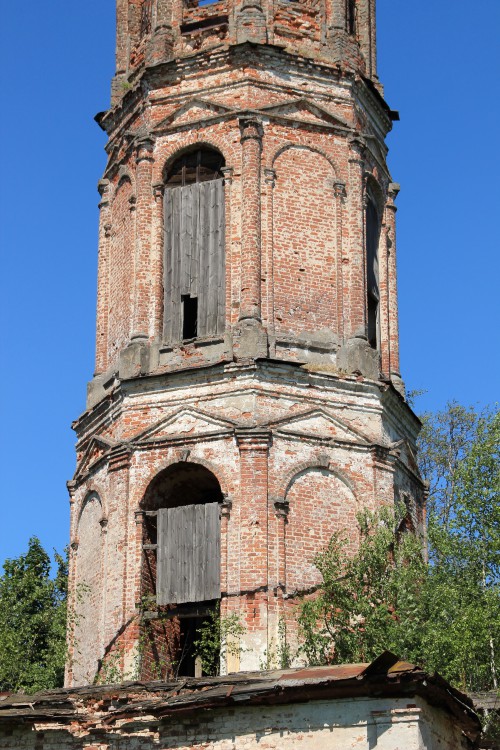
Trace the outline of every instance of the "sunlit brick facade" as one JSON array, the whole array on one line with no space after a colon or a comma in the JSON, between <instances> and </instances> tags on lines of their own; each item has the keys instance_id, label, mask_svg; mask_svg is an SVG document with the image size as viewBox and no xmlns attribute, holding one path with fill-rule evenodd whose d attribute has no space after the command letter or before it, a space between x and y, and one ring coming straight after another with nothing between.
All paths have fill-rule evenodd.
<instances>
[{"instance_id":1,"label":"sunlit brick facade","mask_svg":"<svg viewBox=\"0 0 500 750\"><path fill-rule=\"evenodd\" d=\"M395 201L399 188L388 172L384 139L396 115L387 106L375 71L375 0L223 0L207 4L183 0L117 0L117 70L112 86L112 107L96 118L108 135L108 163L101 183L96 366L88 391L87 411L77 419L77 471L71 483L70 644L67 684L84 684L116 667L122 676L140 674L146 679L196 669L178 656L191 637L187 631L219 603L222 614L237 613L244 628L239 655L222 653L222 670L259 669L276 645L280 622L287 622L289 638L294 641L294 614L300 594L313 591L320 579L313 560L335 531L346 529L346 555L358 545L357 512L404 501L416 530L423 524L424 494L414 456L419 423L406 402L399 367L396 274ZM158 605L158 565L162 569L163 593L173 590L172 570L189 570L189 556L207 543L207 534L189 530L178 550L166 543L162 525L179 523L179 507L194 508L200 504L219 504L212 575L217 575L218 595L188 595L186 586L169 604Z\"/></svg>"}]
</instances>

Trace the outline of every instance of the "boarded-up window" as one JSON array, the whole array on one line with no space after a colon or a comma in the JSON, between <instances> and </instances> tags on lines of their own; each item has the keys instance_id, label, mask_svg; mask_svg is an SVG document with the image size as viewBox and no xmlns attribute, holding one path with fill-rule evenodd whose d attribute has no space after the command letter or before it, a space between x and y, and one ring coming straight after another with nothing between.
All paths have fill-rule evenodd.
<instances>
[{"instance_id":1,"label":"boarded-up window","mask_svg":"<svg viewBox=\"0 0 500 750\"><path fill-rule=\"evenodd\" d=\"M206 601L220 598L220 519L218 502L210 502L202 504L186 505L158 510L157 588L157 605L163 605Z\"/></svg>"},{"instance_id":2,"label":"boarded-up window","mask_svg":"<svg viewBox=\"0 0 500 750\"><path fill-rule=\"evenodd\" d=\"M164 340L173 342L220 333L224 332L225 310L225 209L223 180L220 172L223 162L221 154L205 149L190 153L175 162L167 182L164 200L165 250L164 267Z\"/></svg>"},{"instance_id":3,"label":"boarded-up window","mask_svg":"<svg viewBox=\"0 0 500 750\"><path fill-rule=\"evenodd\" d=\"M378 248L380 229L378 214L377 210L371 198L367 203L366 212L366 267L367 289L367 335L369 343L373 348L377 348L378 344L378 331L379 301L380 297L379 288L379 275Z\"/></svg>"}]
</instances>

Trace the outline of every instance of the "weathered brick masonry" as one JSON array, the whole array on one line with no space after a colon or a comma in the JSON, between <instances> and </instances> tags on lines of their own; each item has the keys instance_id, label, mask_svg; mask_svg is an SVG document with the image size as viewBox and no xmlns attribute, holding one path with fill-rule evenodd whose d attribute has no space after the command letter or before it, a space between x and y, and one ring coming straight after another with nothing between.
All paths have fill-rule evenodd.
<instances>
[{"instance_id":1,"label":"weathered brick masonry","mask_svg":"<svg viewBox=\"0 0 500 750\"><path fill-rule=\"evenodd\" d=\"M238 613L245 628L240 659L229 655L222 669L257 669L276 641L280 618L291 623L297 595L320 582L312 559L337 529L347 530L346 555L357 547L357 511L404 500L416 529L422 526L424 495L414 456L419 423L406 403L399 370L394 203L398 190L387 169L384 139L395 116L385 102L375 69L375 0L230 0L201 5L191 0L117 0L117 70L112 87L112 108L96 118L109 135L107 168L101 181L96 364L85 413L77 420L77 471L71 483L71 540L70 591L75 614L71 627L67 685L87 684L113 667L148 678L167 675L187 636L187 622L205 616L218 600L180 599L156 606L158 580L170 574L160 555L173 555L179 567L183 552L166 548L159 523L174 522L176 507L220 503L220 530L213 539L222 613ZM209 544L202 533L194 546Z\"/></svg>"}]
</instances>

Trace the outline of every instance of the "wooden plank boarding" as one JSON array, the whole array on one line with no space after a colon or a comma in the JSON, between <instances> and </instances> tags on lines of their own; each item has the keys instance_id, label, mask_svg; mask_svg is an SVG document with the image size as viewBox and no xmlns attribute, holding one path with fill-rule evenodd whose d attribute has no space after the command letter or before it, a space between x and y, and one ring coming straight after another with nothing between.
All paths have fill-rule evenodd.
<instances>
[{"instance_id":1,"label":"wooden plank boarding","mask_svg":"<svg viewBox=\"0 0 500 750\"><path fill-rule=\"evenodd\" d=\"M198 234L199 214L199 191L194 184L193 186L192 195L192 226L191 249L190 289L191 296L198 297L199 293L198 285L199 275L199 247L197 239Z\"/></svg>"},{"instance_id":2,"label":"wooden plank boarding","mask_svg":"<svg viewBox=\"0 0 500 750\"><path fill-rule=\"evenodd\" d=\"M217 243L217 314L216 333L223 333L225 329L225 298L226 294L225 283L225 203L224 182L222 179L217 181L217 224L218 228Z\"/></svg>"},{"instance_id":3,"label":"wooden plank boarding","mask_svg":"<svg viewBox=\"0 0 500 750\"><path fill-rule=\"evenodd\" d=\"M158 510L157 591L157 605L162 605L213 600L220 597L220 518L218 502L213 502Z\"/></svg>"},{"instance_id":4,"label":"wooden plank boarding","mask_svg":"<svg viewBox=\"0 0 500 750\"><path fill-rule=\"evenodd\" d=\"M217 268L216 249L217 245L216 240L217 225L216 216L217 205L216 200L215 181L206 182L207 188L209 208L208 254L208 264L207 293L208 297L207 308L207 333L216 333L217 293L217 280L216 276Z\"/></svg>"},{"instance_id":5,"label":"wooden plank boarding","mask_svg":"<svg viewBox=\"0 0 500 750\"><path fill-rule=\"evenodd\" d=\"M165 226L164 237L164 341L182 341L182 313L181 296L186 295L198 298L197 332L200 337L223 332L225 325L225 208L223 179L217 179L181 187L168 188L165 192L164 203Z\"/></svg>"},{"instance_id":6,"label":"wooden plank boarding","mask_svg":"<svg viewBox=\"0 0 500 750\"><path fill-rule=\"evenodd\" d=\"M172 297L172 262L171 258L172 250L172 196L170 190L165 190L164 197L164 308L163 337L165 341L169 341L172 336L171 305Z\"/></svg>"},{"instance_id":7,"label":"wooden plank boarding","mask_svg":"<svg viewBox=\"0 0 500 750\"><path fill-rule=\"evenodd\" d=\"M181 305L180 296L180 277L181 273L180 260L180 226L181 204L181 192L182 188L175 188L171 190L173 202L172 209L172 250L171 254L172 262L172 287L171 304L172 326L172 339L176 341L180 340L182 335Z\"/></svg>"}]
</instances>

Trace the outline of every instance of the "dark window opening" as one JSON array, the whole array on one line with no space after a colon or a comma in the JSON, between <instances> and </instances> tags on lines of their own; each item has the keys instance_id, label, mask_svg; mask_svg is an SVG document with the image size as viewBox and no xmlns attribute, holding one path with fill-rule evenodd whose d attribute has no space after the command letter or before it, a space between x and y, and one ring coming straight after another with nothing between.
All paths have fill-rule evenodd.
<instances>
[{"instance_id":1,"label":"dark window opening","mask_svg":"<svg viewBox=\"0 0 500 750\"><path fill-rule=\"evenodd\" d=\"M356 31L356 0L347 0L347 30L349 35L355 35Z\"/></svg>"},{"instance_id":2,"label":"dark window opening","mask_svg":"<svg viewBox=\"0 0 500 750\"><path fill-rule=\"evenodd\" d=\"M208 617L194 616L196 617L180 617L179 620L180 627L179 644L177 664L177 677L199 677L203 676L203 671L200 657L196 653L196 647L195 645L199 638L199 629L204 623L209 621Z\"/></svg>"},{"instance_id":3,"label":"dark window opening","mask_svg":"<svg viewBox=\"0 0 500 750\"><path fill-rule=\"evenodd\" d=\"M369 344L372 348L377 349L378 345L377 337L378 325L378 300L370 294L368 296L368 305L367 328L367 336Z\"/></svg>"},{"instance_id":4,"label":"dark window opening","mask_svg":"<svg viewBox=\"0 0 500 750\"><path fill-rule=\"evenodd\" d=\"M380 230L380 225L378 213L375 205L372 199L369 198L366 209L366 264L367 294L367 336L370 346L375 349L378 349L379 307L379 281L378 258L378 249Z\"/></svg>"},{"instance_id":5,"label":"dark window opening","mask_svg":"<svg viewBox=\"0 0 500 750\"><path fill-rule=\"evenodd\" d=\"M192 297L188 295L182 295L181 298L183 321L182 322L182 337L184 341L195 338L197 337L198 307L198 300L196 297Z\"/></svg>"},{"instance_id":6,"label":"dark window opening","mask_svg":"<svg viewBox=\"0 0 500 750\"><path fill-rule=\"evenodd\" d=\"M220 153L212 149L204 148L193 151L189 151L176 160L169 171L166 183L167 187L187 186L194 183L198 183L221 178L222 174L221 170L224 165L224 158Z\"/></svg>"}]
</instances>

